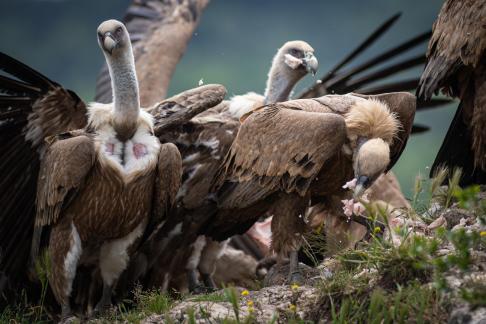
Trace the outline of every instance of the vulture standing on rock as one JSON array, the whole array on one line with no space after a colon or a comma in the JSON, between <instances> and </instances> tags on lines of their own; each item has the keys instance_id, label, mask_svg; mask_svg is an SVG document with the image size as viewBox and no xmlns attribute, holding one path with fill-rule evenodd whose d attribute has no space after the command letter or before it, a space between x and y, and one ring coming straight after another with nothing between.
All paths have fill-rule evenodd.
<instances>
[{"instance_id":1,"label":"vulture standing on rock","mask_svg":"<svg viewBox=\"0 0 486 324\"><path fill-rule=\"evenodd\" d=\"M307 43L303 41L289 41L280 48L274 57L268 76L267 85L264 96L253 93L233 97L232 99L204 112L192 119L190 123L185 126L186 132L176 132L176 138L167 138L163 139L177 144L183 157L183 182L177 198L178 210L176 220L184 219L186 226L192 222L198 223L204 221L205 215L198 219L191 219L193 213L203 206L210 193L211 182L224 156L227 152L238 130L240 116L255 108L270 103L288 100L291 92L296 83L309 73L315 74L318 64L313 48ZM198 269L206 287L216 288L211 276L214 271L215 263L224 246L200 236L188 249L175 245L174 248L179 248L178 257L181 261L175 268L185 267L188 271L189 289L193 291L200 289L197 273ZM163 271L153 273L152 284L161 287L167 287L168 279ZM166 254L162 253L155 269L161 269L170 262ZM175 221L174 226L180 224ZM182 232L189 231L185 228Z\"/></svg>"},{"instance_id":2,"label":"vulture standing on rock","mask_svg":"<svg viewBox=\"0 0 486 324\"><path fill-rule=\"evenodd\" d=\"M468 185L476 183L486 184L486 2L482 0L446 0L433 27L433 33L429 45L427 56L427 64L421 78L418 93L419 97L428 98L441 89L449 96L458 97L461 101L431 170L431 175L436 172L439 167L445 166L451 169L455 167L462 167L462 185Z\"/></svg>"},{"instance_id":3,"label":"vulture standing on rock","mask_svg":"<svg viewBox=\"0 0 486 324\"><path fill-rule=\"evenodd\" d=\"M144 232L146 236L166 217L180 184L181 160L177 148L171 144L161 144L156 135L191 118L196 114L220 102L225 96L224 86L212 85L193 89L155 105L147 112L140 108L137 79L129 36L124 24L112 20L102 23L98 30L99 43L109 66L114 91L112 104L95 103L87 107L78 96L25 65L0 52L0 69L16 78L0 76L0 150L5 157L0 165L0 170L5 176L0 183L2 209L0 213L0 291L2 295L20 288L30 289L26 280L29 250L35 262L41 245L47 240L52 268L49 280L56 298L61 305L64 317L70 314L69 298L78 264L93 264L99 267L104 286L102 298L98 305L103 307L110 302L110 290L129 260L130 253Z\"/></svg>"},{"instance_id":4,"label":"vulture standing on rock","mask_svg":"<svg viewBox=\"0 0 486 324\"><path fill-rule=\"evenodd\" d=\"M327 201L331 208L340 208L335 202L347 197L341 186L353 178L357 179L355 198L359 197L381 174L389 170L399 158L410 133L415 112L415 97L407 93L393 93L366 98L355 95L336 96L326 96L314 99L303 99L268 105L251 112L246 116L216 178L217 209L199 232L217 240L223 240L233 235L245 232L263 213L271 208L274 215L272 222L272 247L279 257L289 255L290 260L289 282L302 282L298 268L297 253L305 230L304 213L310 202Z\"/></svg>"}]
</instances>

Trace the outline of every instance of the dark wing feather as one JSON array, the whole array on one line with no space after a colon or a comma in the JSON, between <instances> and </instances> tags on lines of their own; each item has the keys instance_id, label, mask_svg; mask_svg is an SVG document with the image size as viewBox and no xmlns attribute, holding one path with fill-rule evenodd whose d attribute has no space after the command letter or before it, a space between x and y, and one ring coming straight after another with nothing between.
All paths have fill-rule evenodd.
<instances>
[{"instance_id":1,"label":"dark wing feather","mask_svg":"<svg viewBox=\"0 0 486 324\"><path fill-rule=\"evenodd\" d=\"M183 125L188 122L194 117L204 111L217 105L222 102L226 94L226 90L224 86L215 84L209 84L182 92L179 94L158 103L147 110L154 116L154 130L156 135L164 142L172 142L176 139L170 137L171 134L167 134L167 131L174 130L178 127Z\"/></svg>"},{"instance_id":2,"label":"dark wing feather","mask_svg":"<svg viewBox=\"0 0 486 324\"><path fill-rule=\"evenodd\" d=\"M76 94L66 89L24 64L0 52L0 69L7 74L0 77L0 157L0 173L3 177L0 181L0 246L0 271L6 274L12 282L16 281L26 267L34 224L36 191L40 157L43 151L44 137L71 130L84 127L86 123L86 107Z\"/></svg>"},{"instance_id":3,"label":"dark wing feather","mask_svg":"<svg viewBox=\"0 0 486 324\"><path fill-rule=\"evenodd\" d=\"M228 153L216 178L216 187L222 186L225 180L243 183L250 181L256 182L266 193L279 190L287 192L296 192L303 196L322 167L325 161L334 156L344 143L346 136L345 123L344 118L336 114L330 114L304 111L298 108L290 109L285 106L274 104L257 111L250 115L241 126L237 136ZM234 203L229 204L224 208L229 208L238 203L235 199ZM251 205L254 201L245 201L244 204ZM262 195L255 195L258 199Z\"/></svg>"},{"instance_id":4,"label":"dark wing feather","mask_svg":"<svg viewBox=\"0 0 486 324\"><path fill-rule=\"evenodd\" d=\"M442 7L437 20L434 24L433 29L433 33L429 45L427 55L427 64L421 78L418 93L420 98L430 98L433 93L444 87L448 88L448 92L455 96L459 95L457 90L452 87L453 83L451 79L458 70L466 66L473 68L477 67L484 58L484 54L486 49L486 2L483 0L465 0L461 1L453 0L447 0ZM454 80L459 82L462 80Z\"/></svg>"}]
</instances>

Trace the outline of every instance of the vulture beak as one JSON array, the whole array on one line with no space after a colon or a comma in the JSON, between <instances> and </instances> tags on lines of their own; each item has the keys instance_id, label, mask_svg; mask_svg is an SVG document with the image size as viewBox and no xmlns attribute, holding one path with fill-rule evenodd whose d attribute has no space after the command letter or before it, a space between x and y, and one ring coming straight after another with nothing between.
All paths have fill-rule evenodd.
<instances>
[{"instance_id":1,"label":"vulture beak","mask_svg":"<svg viewBox=\"0 0 486 324\"><path fill-rule=\"evenodd\" d=\"M317 59L312 52L306 52L304 57L303 60L303 64L305 67L308 73L312 73L313 77L316 73L318 68L318 61Z\"/></svg>"},{"instance_id":2,"label":"vulture beak","mask_svg":"<svg viewBox=\"0 0 486 324\"><path fill-rule=\"evenodd\" d=\"M363 194L370 184L370 179L366 176L359 176L357 180L355 189L354 190L353 198L355 199L359 199Z\"/></svg>"},{"instance_id":3,"label":"vulture beak","mask_svg":"<svg viewBox=\"0 0 486 324\"><path fill-rule=\"evenodd\" d=\"M110 54L111 55L114 48L116 48L117 44L118 44L111 32L106 32L103 36L102 45L104 50Z\"/></svg>"}]
</instances>

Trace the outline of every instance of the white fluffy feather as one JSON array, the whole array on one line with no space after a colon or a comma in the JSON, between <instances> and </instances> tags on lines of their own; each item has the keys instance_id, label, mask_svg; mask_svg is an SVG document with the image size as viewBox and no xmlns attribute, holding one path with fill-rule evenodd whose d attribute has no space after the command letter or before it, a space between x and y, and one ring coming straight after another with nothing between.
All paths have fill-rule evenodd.
<instances>
[{"instance_id":1,"label":"white fluffy feather","mask_svg":"<svg viewBox=\"0 0 486 324\"><path fill-rule=\"evenodd\" d=\"M230 99L229 108L230 113L233 118L238 119L245 114L256 108L261 107L264 103L264 96L254 92L250 92L243 95L239 95L235 96Z\"/></svg>"}]
</instances>

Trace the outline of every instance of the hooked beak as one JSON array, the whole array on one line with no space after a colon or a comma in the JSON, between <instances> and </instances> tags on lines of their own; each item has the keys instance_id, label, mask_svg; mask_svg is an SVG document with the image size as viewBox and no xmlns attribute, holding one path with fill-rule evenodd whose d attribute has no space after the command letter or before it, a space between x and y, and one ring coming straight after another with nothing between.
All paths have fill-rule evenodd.
<instances>
[{"instance_id":1,"label":"hooked beak","mask_svg":"<svg viewBox=\"0 0 486 324\"><path fill-rule=\"evenodd\" d=\"M353 198L355 199L359 199L363 194L370 184L370 180L368 177L364 176L359 176L357 180L355 189L354 190Z\"/></svg>"},{"instance_id":2,"label":"hooked beak","mask_svg":"<svg viewBox=\"0 0 486 324\"><path fill-rule=\"evenodd\" d=\"M116 47L118 43L110 32L108 32L103 35L102 43L103 49L111 55L114 48L116 48Z\"/></svg>"},{"instance_id":3,"label":"hooked beak","mask_svg":"<svg viewBox=\"0 0 486 324\"><path fill-rule=\"evenodd\" d=\"M312 73L313 77L316 73L318 68L318 61L317 59L312 52L306 52L304 57L303 59L303 63L308 73Z\"/></svg>"}]
</instances>

